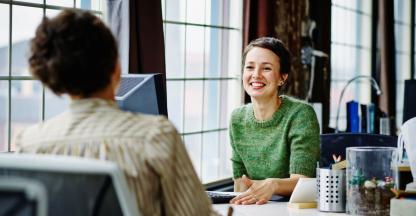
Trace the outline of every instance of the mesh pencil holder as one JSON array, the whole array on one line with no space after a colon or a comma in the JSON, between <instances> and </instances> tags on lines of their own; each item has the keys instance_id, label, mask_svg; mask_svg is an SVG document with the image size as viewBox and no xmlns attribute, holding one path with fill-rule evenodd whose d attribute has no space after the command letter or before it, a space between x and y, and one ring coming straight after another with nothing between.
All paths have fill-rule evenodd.
<instances>
[{"instance_id":1,"label":"mesh pencil holder","mask_svg":"<svg viewBox=\"0 0 416 216\"><path fill-rule=\"evenodd\" d=\"M317 176L317 185L318 191L317 196L318 210L326 212L345 212L346 198L345 194L346 194L345 190L346 182L346 174L345 170L333 170L326 168L316 168Z\"/></svg>"}]
</instances>

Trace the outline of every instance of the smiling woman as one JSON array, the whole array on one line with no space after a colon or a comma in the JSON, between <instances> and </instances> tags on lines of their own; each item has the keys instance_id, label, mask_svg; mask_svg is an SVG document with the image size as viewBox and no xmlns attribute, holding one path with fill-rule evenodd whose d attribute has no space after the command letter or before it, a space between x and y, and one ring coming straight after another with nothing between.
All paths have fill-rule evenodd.
<instances>
[{"instance_id":1,"label":"smiling woman","mask_svg":"<svg viewBox=\"0 0 416 216\"><path fill-rule=\"evenodd\" d=\"M299 177L313 177L315 173L315 165L319 157L319 125L313 108L304 102L287 96L279 95L279 91L289 76L290 64L290 53L281 41L275 38L265 37L252 41L247 47L243 55L243 85L246 92L251 98L252 103L243 106L233 111L230 127L230 139L233 152L232 157L235 191L246 191L230 202L237 204L262 204L267 202L273 194L290 196Z\"/></svg>"}]
</instances>

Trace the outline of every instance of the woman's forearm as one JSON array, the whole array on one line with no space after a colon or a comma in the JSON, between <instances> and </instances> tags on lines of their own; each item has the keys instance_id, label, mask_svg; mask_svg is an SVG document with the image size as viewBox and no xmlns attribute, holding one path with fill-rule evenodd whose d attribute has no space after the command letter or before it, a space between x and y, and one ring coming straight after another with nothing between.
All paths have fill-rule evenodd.
<instances>
[{"instance_id":1,"label":"woman's forearm","mask_svg":"<svg viewBox=\"0 0 416 216\"><path fill-rule=\"evenodd\" d=\"M274 178L270 180L273 182L274 187L274 194L285 196L290 196L292 193L296 185L299 178Z\"/></svg>"},{"instance_id":2,"label":"woman's forearm","mask_svg":"<svg viewBox=\"0 0 416 216\"><path fill-rule=\"evenodd\" d=\"M243 192L247 190L249 188L242 182L242 178L236 178L238 179L234 179L234 192Z\"/></svg>"},{"instance_id":3,"label":"woman's forearm","mask_svg":"<svg viewBox=\"0 0 416 216\"><path fill-rule=\"evenodd\" d=\"M273 182L274 188L274 194L285 196L290 196L292 193L300 177L301 178L308 178L307 176L296 174L292 174L291 173L290 178L272 178L271 181Z\"/></svg>"}]
</instances>

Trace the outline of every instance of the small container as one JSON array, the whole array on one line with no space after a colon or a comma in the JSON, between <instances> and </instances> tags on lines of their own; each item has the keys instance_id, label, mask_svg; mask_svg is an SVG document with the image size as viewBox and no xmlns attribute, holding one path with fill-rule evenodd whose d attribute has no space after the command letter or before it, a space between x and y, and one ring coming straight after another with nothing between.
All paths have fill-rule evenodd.
<instances>
[{"instance_id":1,"label":"small container","mask_svg":"<svg viewBox=\"0 0 416 216\"><path fill-rule=\"evenodd\" d=\"M379 126L379 133L385 135L390 135L390 119L387 117L381 117L379 121L380 121Z\"/></svg>"},{"instance_id":2,"label":"small container","mask_svg":"<svg viewBox=\"0 0 416 216\"><path fill-rule=\"evenodd\" d=\"M390 200L394 195L390 188L397 188L397 167L396 163L397 157L397 152L396 148L390 147L350 147L346 149L347 161L347 213L354 215L389 215L390 205Z\"/></svg>"},{"instance_id":3,"label":"small container","mask_svg":"<svg viewBox=\"0 0 416 216\"><path fill-rule=\"evenodd\" d=\"M346 203L345 198L346 174L345 170L333 170L326 168L316 168L317 176L317 185L318 191L317 195L318 205L318 210L326 212L345 212L345 207Z\"/></svg>"}]
</instances>

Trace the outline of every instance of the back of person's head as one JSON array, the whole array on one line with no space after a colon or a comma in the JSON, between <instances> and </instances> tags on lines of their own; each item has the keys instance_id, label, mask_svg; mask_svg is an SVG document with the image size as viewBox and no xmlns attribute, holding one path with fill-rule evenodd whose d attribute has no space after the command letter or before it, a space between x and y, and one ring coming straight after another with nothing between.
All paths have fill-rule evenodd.
<instances>
[{"instance_id":1,"label":"back of person's head","mask_svg":"<svg viewBox=\"0 0 416 216\"><path fill-rule=\"evenodd\" d=\"M287 74L291 73L290 72L291 62L290 52L289 51L282 41L276 38L272 37L262 37L254 40L249 43L245 49L243 53L242 63L244 67L246 54L252 49L256 47L267 49L271 51L279 57L280 61L280 73Z\"/></svg>"},{"instance_id":2,"label":"back of person's head","mask_svg":"<svg viewBox=\"0 0 416 216\"><path fill-rule=\"evenodd\" d=\"M86 97L105 88L111 84L111 78L117 64L118 58L117 44L111 32L99 18L89 12L72 9L66 9L57 16L51 19L45 17L37 29L35 37L31 40L31 52L29 60L29 64L32 75L52 90L55 94L60 95L64 93Z\"/></svg>"}]
</instances>

